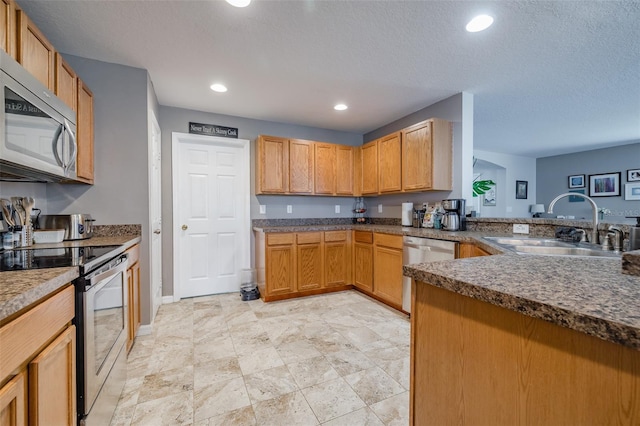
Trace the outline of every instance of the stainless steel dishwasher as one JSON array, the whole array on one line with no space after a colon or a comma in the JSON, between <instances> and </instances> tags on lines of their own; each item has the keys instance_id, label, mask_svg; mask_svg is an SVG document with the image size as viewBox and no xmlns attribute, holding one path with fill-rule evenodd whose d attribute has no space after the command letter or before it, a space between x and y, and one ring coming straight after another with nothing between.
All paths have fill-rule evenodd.
<instances>
[{"instance_id":1,"label":"stainless steel dishwasher","mask_svg":"<svg viewBox=\"0 0 640 426\"><path fill-rule=\"evenodd\" d=\"M404 236L403 239L403 265L423 263L435 261L455 259L457 247L457 242L417 237ZM411 277L403 276L403 310L410 313L411 305Z\"/></svg>"}]
</instances>

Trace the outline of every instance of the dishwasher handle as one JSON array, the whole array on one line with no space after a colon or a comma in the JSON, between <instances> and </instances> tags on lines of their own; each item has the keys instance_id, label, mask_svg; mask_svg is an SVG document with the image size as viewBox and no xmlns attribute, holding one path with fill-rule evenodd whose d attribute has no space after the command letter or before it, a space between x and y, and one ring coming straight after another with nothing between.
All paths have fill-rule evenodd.
<instances>
[{"instance_id":1,"label":"dishwasher handle","mask_svg":"<svg viewBox=\"0 0 640 426\"><path fill-rule=\"evenodd\" d=\"M450 249L448 249L426 245L422 245L404 244L404 248L416 249L417 250L432 252L451 253L455 253L455 249L454 248Z\"/></svg>"}]
</instances>

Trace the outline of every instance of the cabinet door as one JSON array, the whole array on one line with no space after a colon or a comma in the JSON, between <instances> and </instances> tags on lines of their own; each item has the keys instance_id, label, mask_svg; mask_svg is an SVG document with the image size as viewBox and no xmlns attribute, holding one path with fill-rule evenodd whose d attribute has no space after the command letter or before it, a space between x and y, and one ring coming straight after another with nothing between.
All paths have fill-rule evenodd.
<instances>
[{"instance_id":1,"label":"cabinet door","mask_svg":"<svg viewBox=\"0 0 640 426\"><path fill-rule=\"evenodd\" d=\"M29 420L31 425L76 425L77 419L76 409L75 374L76 368L75 355L76 351L75 344L75 326L71 326L66 329L30 363L28 368L29 384Z\"/></svg>"},{"instance_id":2,"label":"cabinet door","mask_svg":"<svg viewBox=\"0 0 640 426\"><path fill-rule=\"evenodd\" d=\"M78 97L77 88L77 77L74 71L68 63L64 60L60 54L56 52L55 55L55 94L71 108L72 110L77 112L77 101Z\"/></svg>"},{"instance_id":3,"label":"cabinet door","mask_svg":"<svg viewBox=\"0 0 640 426\"><path fill-rule=\"evenodd\" d=\"M94 177L94 126L93 95L89 88L79 79L77 79L77 118L78 118L76 139L77 141L77 177L81 180L88 183L93 183Z\"/></svg>"},{"instance_id":4,"label":"cabinet door","mask_svg":"<svg viewBox=\"0 0 640 426\"><path fill-rule=\"evenodd\" d=\"M399 307L402 305L402 270L403 266L402 259L402 250L395 249L376 245L374 255L374 277L375 277L373 293L388 302Z\"/></svg>"},{"instance_id":5,"label":"cabinet door","mask_svg":"<svg viewBox=\"0 0 640 426\"><path fill-rule=\"evenodd\" d=\"M459 243L458 248L459 246L458 258L465 258L491 255L487 252L474 244L470 243Z\"/></svg>"},{"instance_id":6,"label":"cabinet door","mask_svg":"<svg viewBox=\"0 0 640 426\"><path fill-rule=\"evenodd\" d=\"M399 132L386 136L378 141L378 160L379 192L398 192L402 190L401 158L402 151L401 144L401 135Z\"/></svg>"},{"instance_id":7,"label":"cabinet door","mask_svg":"<svg viewBox=\"0 0 640 426\"><path fill-rule=\"evenodd\" d=\"M403 190L410 191L414 190L427 189L432 188L432 168L433 160L432 156L431 121L426 121L410 127L402 131L402 153L403 165L402 169L403 175Z\"/></svg>"},{"instance_id":8,"label":"cabinet door","mask_svg":"<svg viewBox=\"0 0 640 426\"><path fill-rule=\"evenodd\" d=\"M296 280L295 259L295 247L292 243L288 245L268 246L266 250L266 283L267 295L271 296L281 294L292 293L296 291L295 278Z\"/></svg>"},{"instance_id":9,"label":"cabinet door","mask_svg":"<svg viewBox=\"0 0 640 426\"><path fill-rule=\"evenodd\" d=\"M256 194L277 193L285 193L289 191L289 143L288 139L269 136L260 136L257 141L256 188Z\"/></svg>"},{"instance_id":10,"label":"cabinet door","mask_svg":"<svg viewBox=\"0 0 640 426\"><path fill-rule=\"evenodd\" d=\"M362 167L361 171L362 181L362 186L361 188L362 194L378 194L378 148L377 141L373 141L362 146L361 155L362 153Z\"/></svg>"},{"instance_id":11,"label":"cabinet door","mask_svg":"<svg viewBox=\"0 0 640 426\"><path fill-rule=\"evenodd\" d=\"M354 248L354 285L362 289L371 292L373 291L373 245L371 244L355 242L353 246Z\"/></svg>"},{"instance_id":12,"label":"cabinet door","mask_svg":"<svg viewBox=\"0 0 640 426\"><path fill-rule=\"evenodd\" d=\"M336 192L336 144L319 143L315 143L315 194L332 195Z\"/></svg>"},{"instance_id":13,"label":"cabinet door","mask_svg":"<svg viewBox=\"0 0 640 426\"><path fill-rule=\"evenodd\" d=\"M289 193L312 194L314 190L314 145L311 141L295 140L291 140L289 146Z\"/></svg>"},{"instance_id":14,"label":"cabinet door","mask_svg":"<svg viewBox=\"0 0 640 426\"><path fill-rule=\"evenodd\" d=\"M54 85L55 75L54 68L54 59L55 51L53 45L49 42L35 25L22 10L17 10L16 14L18 27L17 31L18 37L17 43L18 49L17 55L19 63L45 86L50 90L54 91Z\"/></svg>"},{"instance_id":15,"label":"cabinet door","mask_svg":"<svg viewBox=\"0 0 640 426\"><path fill-rule=\"evenodd\" d=\"M297 259L297 290L300 291L318 289L323 286L323 265L322 238L320 233L311 232L297 234L297 245L296 249Z\"/></svg>"},{"instance_id":16,"label":"cabinet door","mask_svg":"<svg viewBox=\"0 0 640 426\"><path fill-rule=\"evenodd\" d=\"M22 371L0 389L0 425L5 426L26 426L27 422L27 399L25 380L25 371Z\"/></svg>"},{"instance_id":17,"label":"cabinet door","mask_svg":"<svg viewBox=\"0 0 640 426\"><path fill-rule=\"evenodd\" d=\"M12 57L16 59L16 48L15 25L16 14L15 7L15 0L0 0L0 6L2 9L0 13L0 47Z\"/></svg>"},{"instance_id":18,"label":"cabinet door","mask_svg":"<svg viewBox=\"0 0 640 426\"><path fill-rule=\"evenodd\" d=\"M335 193L338 195L354 195L354 148L350 146L338 145L336 148L336 174L335 172L336 180L336 189Z\"/></svg>"},{"instance_id":19,"label":"cabinet door","mask_svg":"<svg viewBox=\"0 0 640 426\"><path fill-rule=\"evenodd\" d=\"M325 242L325 247L324 251L325 255L325 287L348 285L349 281L349 264L350 256L349 245L345 242Z\"/></svg>"}]
</instances>

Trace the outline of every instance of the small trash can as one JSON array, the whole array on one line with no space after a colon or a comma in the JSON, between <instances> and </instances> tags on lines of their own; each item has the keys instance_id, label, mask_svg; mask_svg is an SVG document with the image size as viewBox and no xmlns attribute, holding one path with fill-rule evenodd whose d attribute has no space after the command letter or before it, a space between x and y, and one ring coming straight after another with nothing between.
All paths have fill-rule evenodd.
<instances>
[{"instance_id":1,"label":"small trash can","mask_svg":"<svg viewBox=\"0 0 640 426\"><path fill-rule=\"evenodd\" d=\"M255 269L243 269L241 272L241 278L240 293L242 301L247 301L259 299L260 295L259 291L255 277Z\"/></svg>"}]
</instances>

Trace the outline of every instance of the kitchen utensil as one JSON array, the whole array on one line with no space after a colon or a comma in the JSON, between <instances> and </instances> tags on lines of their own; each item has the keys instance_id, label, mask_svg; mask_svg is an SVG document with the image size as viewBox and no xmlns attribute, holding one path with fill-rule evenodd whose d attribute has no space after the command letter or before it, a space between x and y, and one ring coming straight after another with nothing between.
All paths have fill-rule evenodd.
<instances>
[{"instance_id":1,"label":"kitchen utensil","mask_svg":"<svg viewBox=\"0 0 640 426\"><path fill-rule=\"evenodd\" d=\"M460 216L454 211L447 211L444 215L442 219L442 229L449 231L456 231L460 230Z\"/></svg>"},{"instance_id":2,"label":"kitchen utensil","mask_svg":"<svg viewBox=\"0 0 640 426\"><path fill-rule=\"evenodd\" d=\"M64 238L65 233L65 229L51 229L47 230L37 230L33 232L33 238L35 243L55 243L62 242Z\"/></svg>"},{"instance_id":3,"label":"kitchen utensil","mask_svg":"<svg viewBox=\"0 0 640 426\"><path fill-rule=\"evenodd\" d=\"M22 197L11 197L11 200L15 214L15 224L18 225L24 225L25 223L24 210L22 207Z\"/></svg>"},{"instance_id":4,"label":"kitchen utensil","mask_svg":"<svg viewBox=\"0 0 640 426\"><path fill-rule=\"evenodd\" d=\"M25 224L29 224L31 221L31 214L35 204L35 199L32 197L24 197L22 200L22 207L24 208L25 214Z\"/></svg>"},{"instance_id":5,"label":"kitchen utensil","mask_svg":"<svg viewBox=\"0 0 640 426\"><path fill-rule=\"evenodd\" d=\"M8 226L11 227L15 225L15 223L13 219L13 210L11 202L7 199L2 198L0 201L4 219Z\"/></svg>"}]
</instances>

